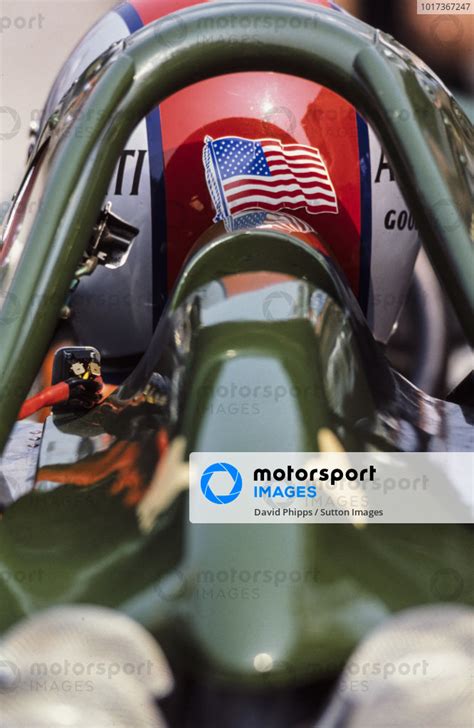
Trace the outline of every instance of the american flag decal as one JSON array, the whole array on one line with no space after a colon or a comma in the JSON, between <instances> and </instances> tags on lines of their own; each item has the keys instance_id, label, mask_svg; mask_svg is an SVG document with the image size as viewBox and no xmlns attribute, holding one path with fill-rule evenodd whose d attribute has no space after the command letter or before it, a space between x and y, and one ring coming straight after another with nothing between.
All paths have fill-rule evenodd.
<instances>
[{"instance_id":1,"label":"american flag decal","mask_svg":"<svg viewBox=\"0 0 474 728\"><path fill-rule=\"evenodd\" d=\"M284 208L292 210L304 208L309 214L338 213L337 197L325 164L318 150L309 146L297 144L283 144L277 139L266 139L252 140L239 137L222 137L215 140L208 136L204 140L203 160L208 188L216 211L215 222L248 209L261 209L274 212Z\"/></svg>"}]
</instances>

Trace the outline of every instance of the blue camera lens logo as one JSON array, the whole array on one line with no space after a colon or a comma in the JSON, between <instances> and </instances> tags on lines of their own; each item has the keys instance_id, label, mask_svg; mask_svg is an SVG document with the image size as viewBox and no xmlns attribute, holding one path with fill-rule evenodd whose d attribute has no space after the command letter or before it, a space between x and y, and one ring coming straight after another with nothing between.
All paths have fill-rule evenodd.
<instances>
[{"instance_id":1,"label":"blue camera lens logo","mask_svg":"<svg viewBox=\"0 0 474 728\"><path fill-rule=\"evenodd\" d=\"M242 478L240 472L232 464L221 462L216 462L206 468L201 477L201 489L205 497L211 502L217 504L228 504L235 500L239 495L242 489ZM227 473L233 484L231 491L224 495L216 494L211 488L210 482L215 473Z\"/></svg>"}]
</instances>

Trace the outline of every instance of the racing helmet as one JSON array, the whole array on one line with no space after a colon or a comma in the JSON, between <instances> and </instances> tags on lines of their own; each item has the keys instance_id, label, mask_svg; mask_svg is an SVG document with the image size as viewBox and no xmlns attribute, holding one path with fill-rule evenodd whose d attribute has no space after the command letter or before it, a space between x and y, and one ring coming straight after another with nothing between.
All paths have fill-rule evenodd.
<instances>
[{"instance_id":1,"label":"racing helmet","mask_svg":"<svg viewBox=\"0 0 474 728\"><path fill-rule=\"evenodd\" d=\"M140 230L124 265L113 270L101 267L80 282L71 299L72 325L77 343L98 347L106 358L130 357L144 352L184 260L199 236L219 220L235 229L247 219L263 223L276 215L283 216L290 230L314 230L329 246L360 304L376 340L387 342L407 293L419 247L417 231L384 152L374 132L352 105L329 89L302 78L271 72L248 72L214 77L194 84L166 99L138 124L124 148L111 179L105 203L111 203L113 212ZM152 21L198 3L194 0L129 0L104 15L75 48L60 72L47 99L42 122L43 126L73 82L111 44L130 35ZM176 38L185 37L186 27L179 17L168 18ZM306 0L311 4L345 12L329 0ZM244 18L234 32L245 35Z\"/></svg>"}]
</instances>

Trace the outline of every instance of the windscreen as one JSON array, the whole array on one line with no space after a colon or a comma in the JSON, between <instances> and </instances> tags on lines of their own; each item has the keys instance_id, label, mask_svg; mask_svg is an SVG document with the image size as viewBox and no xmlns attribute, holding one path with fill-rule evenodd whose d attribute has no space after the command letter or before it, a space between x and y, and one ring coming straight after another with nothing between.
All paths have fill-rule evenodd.
<instances>
[{"instance_id":1,"label":"windscreen","mask_svg":"<svg viewBox=\"0 0 474 728\"><path fill-rule=\"evenodd\" d=\"M47 140L35 155L28 168L18 192L14 198L3 222L0 240L0 315L5 314L3 307L8 305L8 292L23 251L34 219L40 205L47 174L47 155L45 154L48 143Z\"/></svg>"}]
</instances>

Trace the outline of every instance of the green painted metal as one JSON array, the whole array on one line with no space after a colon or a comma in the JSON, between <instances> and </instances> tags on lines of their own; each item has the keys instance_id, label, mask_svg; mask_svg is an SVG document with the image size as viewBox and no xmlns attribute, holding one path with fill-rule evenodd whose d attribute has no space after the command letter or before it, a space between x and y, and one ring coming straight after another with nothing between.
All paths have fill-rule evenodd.
<instances>
[{"instance_id":1,"label":"green painted metal","mask_svg":"<svg viewBox=\"0 0 474 728\"><path fill-rule=\"evenodd\" d=\"M63 114L52 133L51 168L38 213L35 218L9 294L18 302L22 313L13 321L0 322L0 403L0 449L4 445L20 405L39 366L56 323L58 313L100 207L118 155L134 126L154 105L186 85L220 73L254 70L272 70L296 74L329 86L355 104L379 132L406 198L417 202L412 211L437 272L447 288L465 332L474 340L472 315L472 250L469 234L472 213L466 140L473 130L459 108L427 70L411 54L362 23L328 10L284 2L271 6L236 2L195 7L150 25L114 50L97 70L89 69L63 105ZM440 97L441 110L433 106L433 88ZM444 221L448 211L449 225Z\"/></svg>"},{"instance_id":2,"label":"green painted metal","mask_svg":"<svg viewBox=\"0 0 474 728\"><path fill-rule=\"evenodd\" d=\"M174 496L147 533L140 530L136 511L123 503L127 491L114 492L116 459L98 482L74 486L78 454L90 451L89 438L105 432L112 436L110 449L121 443L138 448L141 473L152 474L158 457L153 444L159 426L186 440L186 456L191 450L316 450L319 428L330 426L347 449L392 448L397 444L380 434L379 420L385 413L398 426L396 390L388 364L377 361L377 348L354 300L327 259L287 235L261 230L230 234L217 227L187 263L166 317L166 327L148 349L148 367L140 368L118 395L80 419L56 419L43 443L41 457L54 458L56 442L59 464L64 456L63 432L70 436L70 465L61 466L68 482L49 492L31 492L7 510L0 525L0 631L27 615L57 603L96 603L120 609L147 627L165 649L176 675L183 671L198 681L224 681L235 686L295 685L336 674L362 637L396 610L443 600L471 603L470 581L472 532L464 526L390 525L358 529L350 525L198 525L189 523L186 491ZM169 408L163 413L159 405L139 401L153 371L175 379ZM294 306L275 321L264 314L269 294L284 291L293 297ZM229 275L243 280L240 293L210 304L209 290L223 287ZM438 584L445 573L455 573L464 586L458 592L444 593ZM256 410L241 410L249 402L232 394L232 384L259 392L251 398ZM244 279L269 271L277 274L277 283L245 286ZM254 660L262 653L272 657L272 670L261 673ZM429 403L423 400L421 421L429 426ZM91 475L94 471L94 457L84 457ZM281 280L285 260L292 272ZM316 313L311 304L316 294L320 303ZM267 398L265 388L280 395Z\"/></svg>"}]
</instances>

